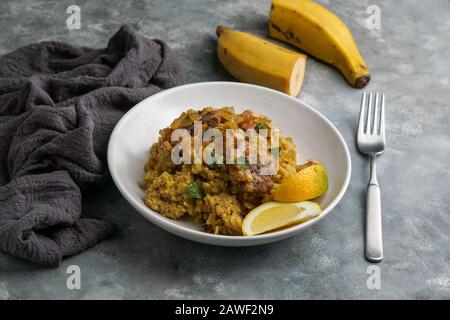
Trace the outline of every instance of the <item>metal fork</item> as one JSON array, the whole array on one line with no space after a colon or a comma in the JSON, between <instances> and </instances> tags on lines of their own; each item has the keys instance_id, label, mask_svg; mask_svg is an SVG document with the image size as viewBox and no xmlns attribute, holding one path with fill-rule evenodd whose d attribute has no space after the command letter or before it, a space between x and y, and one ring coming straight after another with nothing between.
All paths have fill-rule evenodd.
<instances>
[{"instance_id":1,"label":"metal fork","mask_svg":"<svg viewBox=\"0 0 450 320\"><path fill-rule=\"evenodd\" d=\"M363 153L368 155L370 163L370 180L367 188L366 203L366 258L371 261L376 262L380 262L383 258L382 232L380 187L376 175L376 156L382 153L385 148L385 98L384 94L372 93L364 93L362 97L357 136L357 141L358 149Z\"/></svg>"}]
</instances>

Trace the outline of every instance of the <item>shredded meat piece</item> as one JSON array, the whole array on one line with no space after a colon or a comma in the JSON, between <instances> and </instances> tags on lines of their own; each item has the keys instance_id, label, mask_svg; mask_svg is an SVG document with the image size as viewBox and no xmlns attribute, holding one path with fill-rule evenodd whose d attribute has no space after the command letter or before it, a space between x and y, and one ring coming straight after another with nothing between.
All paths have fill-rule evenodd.
<instances>
[{"instance_id":1,"label":"shredded meat piece","mask_svg":"<svg viewBox=\"0 0 450 320\"><path fill-rule=\"evenodd\" d=\"M245 170L232 166L230 167L229 172L229 178L232 183L236 184L240 184L244 193L252 194L258 196L264 196L270 193L273 185L273 181L271 176L267 175L261 175L258 173L259 167L258 165L250 165L249 168L251 175L251 179L248 179L245 174Z\"/></svg>"},{"instance_id":2,"label":"shredded meat piece","mask_svg":"<svg viewBox=\"0 0 450 320\"><path fill-rule=\"evenodd\" d=\"M171 151L172 149L172 144L168 141L164 141L163 144L163 149L167 151Z\"/></svg>"},{"instance_id":3,"label":"shredded meat piece","mask_svg":"<svg viewBox=\"0 0 450 320\"><path fill-rule=\"evenodd\" d=\"M258 172L259 168L258 165L251 165L249 168L253 178L253 180L245 183L243 188L244 192L263 196L270 193L273 185L273 181L271 176L267 175L260 175Z\"/></svg>"},{"instance_id":4,"label":"shredded meat piece","mask_svg":"<svg viewBox=\"0 0 450 320\"><path fill-rule=\"evenodd\" d=\"M209 126L213 127L217 126L220 122L220 116L218 112L216 111L206 111L204 110L201 112L201 116L202 122L207 123Z\"/></svg>"},{"instance_id":5,"label":"shredded meat piece","mask_svg":"<svg viewBox=\"0 0 450 320\"><path fill-rule=\"evenodd\" d=\"M246 111L242 114L244 115L244 119L243 121L239 123L239 127L244 130L246 131L246 130L254 128L255 125L253 121L252 114L251 112L247 111Z\"/></svg>"},{"instance_id":6,"label":"shredded meat piece","mask_svg":"<svg viewBox=\"0 0 450 320\"><path fill-rule=\"evenodd\" d=\"M296 171L300 171L312 165L316 165L320 163L314 160L308 160L306 163L299 165L296 166Z\"/></svg>"},{"instance_id":7,"label":"shredded meat piece","mask_svg":"<svg viewBox=\"0 0 450 320\"><path fill-rule=\"evenodd\" d=\"M171 136L172 130L169 128L165 128L159 131L161 138L162 141L169 141L171 140Z\"/></svg>"},{"instance_id":8,"label":"shredded meat piece","mask_svg":"<svg viewBox=\"0 0 450 320\"><path fill-rule=\"evenodd\" d=\"M234 166L230 166L229 169L229 178L232 183L237 183L241 182L246 181L244 170L241 169Z\"/></svg>"}]
</instances>

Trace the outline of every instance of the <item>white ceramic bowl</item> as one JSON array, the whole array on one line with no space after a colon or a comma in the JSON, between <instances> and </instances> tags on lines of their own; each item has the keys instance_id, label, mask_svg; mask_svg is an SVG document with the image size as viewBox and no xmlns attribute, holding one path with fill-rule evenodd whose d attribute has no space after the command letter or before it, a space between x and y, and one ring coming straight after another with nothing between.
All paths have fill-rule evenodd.
<instances>
[{"instance_id":1,"label":"white ceramic bowl","mask_svg":"<svg viewBox=\"0 0 450 320\"><path fill-rule=\"evenodd\" d=\"M343 197L349 182L351 171L351 163L348 148L343 138L333 124L317 111L298 100L276 91L259 86L230 82L210 82L184 85L161 92L142 101L124 115L113 130L108 147L108 163L113 180L123 196L134 208L148 220L169 232L191 240L215 245L232 246L249 246L269 243L290 237L301 232L324 218ZM323 210L321 215L300 225L276 232L251 237L214 235L205 232L188 218L175 221L164 217L147 207L144 203L145 194L140 185L144 165L147 159L150 146L157 141L159 130L168 126L178 116L189 108L199 109L208 106L218 107L233 106L238 113L246 109L268 116L284 135L292 137L297 146L299 163L310 159L314 159L324 164L329 173L329 191L317 201Z\"/></svg>"}]
</instances>

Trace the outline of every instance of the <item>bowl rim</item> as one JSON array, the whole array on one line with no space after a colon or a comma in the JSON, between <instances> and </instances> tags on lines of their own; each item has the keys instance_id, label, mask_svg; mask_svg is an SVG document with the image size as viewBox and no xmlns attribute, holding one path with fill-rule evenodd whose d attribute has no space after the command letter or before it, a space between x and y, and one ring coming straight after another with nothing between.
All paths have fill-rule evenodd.
<instances>
[{"instance_id":1,"label":"bowl rim","mask_svg":"<svg viewBox=\"0 0 450 320\"><path fill-rule=\"evenodd\" d=\"M146 98L138 103L127 111L119 120L116 124L110 136L107 151L107 160L109 171L114 182L119 191L132 207L142 215L153 223L169 232L175 230L191 238L203 237L208 238L213 241L220 239L233 242L238 242L261 239L284 238L297 233L322 220L340 201L343 197L349 185L351 174L351 159L349 150L346 142L342 135L330 120L318 111L309 105L293 97L272 89L256 85L236 82L218 81L210 81L208 82L200 82L187 84L167 89ZM323 209L320 215L299 225L281 230L263 234L251 236L241 236L219 235L208 233L204 231L195 230L175 223L171 220L162 216L158 213L149 208L142 202L136 201L129 191L121 184L112 167L113 162L114 144L121 127L125 124L132 114L151 99L156 99L176 91L194 87L200 87L203 86L217 86L246 87L269 92L271 94L277 95L285 99L289 99L295 103L300 104L314 113L328 125L336 135L344 150L347 169L343 185L337 195L325 209Z\"/></svg>"}]
</instances>

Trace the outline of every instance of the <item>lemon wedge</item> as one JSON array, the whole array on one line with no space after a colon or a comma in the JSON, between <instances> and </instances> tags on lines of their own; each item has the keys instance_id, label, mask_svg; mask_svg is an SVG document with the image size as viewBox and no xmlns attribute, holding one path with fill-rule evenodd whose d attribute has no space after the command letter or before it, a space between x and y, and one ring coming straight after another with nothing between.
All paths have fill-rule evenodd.
<instances>
[{"instance_id":1,"label":"lemon wedge","mask_svg":"<svg viewBox=\"0 0 450 320\"><path fill-rule=\"evenodd\" d=\"M301 169L294 175L282 180L279 186L272 192L274 200L284 202L295 202L308 200L316 198L324 194L328 189L328 175L324 165L317 163L311 162Z\"/></svg>"},{"instance_id":2,"label":"lemon wedge","mask_svg":"<svg viewBox=\"0 0 450 320\"><path fill-rule=\"evenodd\" d=\"M283 203L272 201L263 204L250 211L243 221L242 226L243 235L247 236L256 235L295 224L303 223L304 222L319 215L321 212L320 206L316 203L308 201L288 203Z\"/></svg>"}]
</instances>

